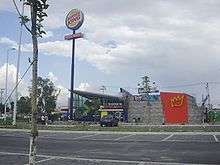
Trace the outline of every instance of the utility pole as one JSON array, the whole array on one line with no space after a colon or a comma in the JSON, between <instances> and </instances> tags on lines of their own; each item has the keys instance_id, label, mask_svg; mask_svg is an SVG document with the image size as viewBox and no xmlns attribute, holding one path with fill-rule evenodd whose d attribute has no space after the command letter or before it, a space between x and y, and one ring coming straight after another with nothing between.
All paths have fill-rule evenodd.
<instances>
[{"instance_id":1,"label":"utility pole","mask_svg":"<svg viewBox=\"0 0 220 165\"><path fill-rule=\"evenodd\" d=\"M20 29L19 40L18 50L17 63L16 79L16 85L18 84L19 74L20 62L21 48L22 36L23 26L23 22L21 21ZM17 109L18 93L18 85L15 90L15 100L14 104L13 119L13 123L11 124L16 125L16 119ZM21 15L23 16L24 14L24 0L23 0L22 9Z\"/></svg>"},{"instance_id":2,"label":"utility pole","mask_svg":"<svg viewBox=\"0 0 220 165\"><path fill-rule=\"evenodd\" d=\"M143 78L142 76L142 85L144 89L144 90L146 93L150 93L151 87L149 83L150 83L150 78L148 76L144 76Z\"/></svg>"},{"instance_id":3,"label":"utility pole","mask_svg":"<svg viewBox=\"0 0 220 165\"><path fill-rule=\"evenodd\" d=\"M0 102L2 105L3 95L5 89L1 88L0 91Z\"/></svg>"},{"instance_id":4,"label":"utility pole","mask_svg":"<svg viewBox=\"0 0 220 165\"><path fill-rule=\"evenodd\" d=\"M104 94L106 90L106 86L102 85L100 88L100 92L101 90L103 94Z\"/></svg>"},{"instance_id":5,"label":"utility pole","mask_svg":"<svg viewBox=\"0 0 220 165\"><path fill-rule=\"evenodd\" d=\"M1 87L0 92L0 102L2 106L3 98L4 89L2 89ZM0 117L2 114L2 110L0 110Z\"/></svg>"},{"instance_id":6,"label":"utility pole","mask_svg":"<svg viewBox=\"0 0 220 165\"><path fill-rule=\"evenodd\" d=\"M10 50L7 50L6 64L6 72L5 85L5 99L4 112L4 120L6 121L7 105L7 101L6 103L7 95L7 88L8 74L8 51Z\"/></svg>"},{"instance_id":7,"label":"utility pole","mask_svg":"<svg viewBox=\"0 0 220 165\"><path fill-rule=\"evenodd\" d=\"M6 71L5 86L5 98L4 113L4 120L6 121L7 106L7 102L8 92L7 94L8 86L8 66L9 52L11 50L15 50L15 48L11 48L7 50L6 63Z\"/></svg>"},{"instance_id":8,"label":"utility pole","mask_svg":"<svg viewBox=\"0 0 220 165\"><path fill-rule=\"evenodd\" d=\"M211 110L212 109L211 104L210 94L209 87L209 83L207 81L206 86L206 90L208 103L208 110Z\"/></svg>"}]
</instances>

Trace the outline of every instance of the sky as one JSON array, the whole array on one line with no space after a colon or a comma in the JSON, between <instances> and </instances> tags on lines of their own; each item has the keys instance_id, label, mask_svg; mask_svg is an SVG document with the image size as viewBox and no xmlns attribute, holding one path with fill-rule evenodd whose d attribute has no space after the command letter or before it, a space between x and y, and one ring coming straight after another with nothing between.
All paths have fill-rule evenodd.
<instances>
[{"instance_id":1,"label":"sky","mask_svg":"<svg viewBox=\"0 0 220 165\"><path fill-rule=\"evenodd\" d=\"M68 90L70 87L71 51L71 41L65 41L64 36L72 32L65 25L65 17L70 10L74 8L80 9L84 14L84 23L76 32L81 32L86 36L82 39L76 39L75 66L75 89L99 92L102 85L106 86L106 93L117 95L121 86L132 93L136 93L137 84L141 81L141 77L147 75L151 78L152 82L155 81L161 91L173 91L184 92L196 97L198 103L201 103L202 95L206 96L205 85L209 81L211 103L216 107L220 107L220 46L220 0L153 0L119 0L115 1L109 0L89 0L85 1L77 0L48 0L49 8L47 11L48 15L43 24L44 28L47 33L43 38L39 39L39 76L50 78L61 91L58 101L58 105L66 105L69 95ZM18 16L13 5L12 0L0 0L0 7L0 88L4 88L5 82L6 55L8 49L9 59L9 88L11 90L15 81L16 71L17 51L11 51L10 48L17 47L20 26ZM29 64L28 57L32 58L31 35L23 28L21 61L20 72L20 76L24 73ZM28 86L30 86L31 76L30 70L23 80L19 88L20 95L28 95ZM29 9L25 6L25 14L29 16ZM21 8L20 0L16 0L17 4Z\"/></svg>"}]
</instances>

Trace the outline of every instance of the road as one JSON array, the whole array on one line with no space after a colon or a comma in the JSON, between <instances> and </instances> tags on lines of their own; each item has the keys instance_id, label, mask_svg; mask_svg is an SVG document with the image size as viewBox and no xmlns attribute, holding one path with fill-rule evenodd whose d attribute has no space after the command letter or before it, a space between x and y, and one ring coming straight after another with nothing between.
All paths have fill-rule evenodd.
<instances>
[{"instance_id":1,"label":"road","mask_svg":"<svg viewBox=\"0 0 220 165\"><path fill-rule=\"evenodd\" d=\"M122 133L100 132L40 132L38 140L37 156L37 164L42 165L50 164L53 165L67 164L82 165L135 165L160 164L220 164L220 133ZM29 132L19 131L0 130L0 164L8 165L11 164L22 165L28 163Z\"/></svg>"}]
</instances>

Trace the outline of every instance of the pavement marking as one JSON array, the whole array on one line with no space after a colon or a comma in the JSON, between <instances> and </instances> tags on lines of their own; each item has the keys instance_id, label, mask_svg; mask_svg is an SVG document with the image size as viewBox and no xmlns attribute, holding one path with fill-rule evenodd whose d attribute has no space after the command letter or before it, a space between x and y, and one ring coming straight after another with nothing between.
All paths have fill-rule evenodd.
<instances>
[{"instance_id":1,"label":"pavement marking","mask_svg":"<svg viewBox=\"0 0 220 165\"><path fill-rule=\"evenodd\" d=\"M61 140L76 140L87 137L91 137L96 135L98 134L88 134L90 135L85 135L73 138L58 138L48 135L50 136L39 136L40 139L48 139Z\"/></svg>"},{"instance_id":2,"label":"pavement marking","mask_svg":"<svg viewBox=\"0 0 220 165\"><path fill-rule=\"evenodd\" d=\"M214 138L216 142L219 142L218 137L217 139L216 135L213 135Z\"/></svg>"},{"instance_id":3,"label":"pavement marking","mask_svg":"<svg viewBox=\"0 0 220 165\"><path fill-rule=\"evenodd\" d=\"M140 162L142 163L136 164L139 165L145 165L145 162Z\"/></svg>"},{"instance_id":4,"label":"pavement marking","mask_svg":"<svg viewBox=\"0 0 220 165\"><path fill-rule=\"evenodd\" d=\"M25 156L29 156L29 154L27 153L21 153L7 152L0 152L1 155L12 155ZM36 155L39 157L50 158L53 156L41 155Z\"/></svg>"},{"instance_id":5,"label":"pavement marking","mask_svg":"<svg viewBox=\"0 0 220 165\"><path fill-rule=\"evenodd\" d=\"M28 156L30 154L22 153L18 153L4 152L0 152L0 154L5 155L15 155L24 156Z\"/></svg>"},{"instance_id":6,"label":"pavement marking","mask_svg":"<svg viewBox=\"0 0 220 165\"><path fill-rule=\"evenodd\" d=\"M172 134L167 137L161 140L161 141L165 141L172 137L174 134Z\"/></svg>"},{"instance_id":7,"label":"pavement marking","mask_svg":"<svg viewBox=\"0 0 220 165\"><path fill-rule=\"evenodd\" d=\"M137 135L135 134L132 134L124 136L114 139L114 141L116 141L126 138Z\"/></svg>"},{"instance_id":8,"label":"pavement marking","mask_svg":"<svg viewBox=\"0 0 220 165\"><path fill-rule=\"evenodd\" d=\"M193 142L206 143L211 141L209 140L165 140L168 142Z\"/></svg>"},{"instance_id":9,"label":"pavement marking","mask_svg":"<svg viewBox=\"0 0 220 165\"><path fill-rule=\"evenodd\" d=\"M72 138L72 140L83 139L81 138L91 137L96 135L98 134L94 134L90 135L87 135L74 138Z\"/></svg>"},{"instance_id":10,"label":"pavement marking","mask_svg":"<svg viewBox=\"0 0 220 165\"><path fill-rule=\"evenodd\" d=\"M41 157L46 158L48 159L41 160L41 162L45 161L49 161L53 159L64 159L69 160L86 161L99 162L103 162L120 163L134 163L139 165L150 164L171 165L181 165L184 163L168 162L160 162L140 161L134 161L122 160L106 159L84 158L77 157L65 156L67 157L61 156L45 155L36 155L37 157ZM25 156L29 156L29 154L25 153L18 153L4 152L0 152L0 154L5 155L16 155ZM192 165L197 165L192 163L187 163L187 164ZM38 164L40 161L37 161ZM203 165L205 164L201 164L199 165Z\"/></svg>"},{"instance_id":11,"label":"pavement marking","mask_svg":"<svg viewBox=\"0 0 220 165\"><path fill-rule=\"evenodd\" d=\"M52 157L50 158L45 159L38 161L34 162L37 163L41 163L47 161L53 160L54 159L58 159L53 157ZM23 164L26 165L30 165L28 164Z\"/></svg>"},{"instance_id":12,"label":"pavement marking","mask_svg":"<svg viewBox=\"0 0 220 165\"><path fill-rule=\"evenodd\" d=\"M45 159L38 161L35 162L38 163L39 163L52 160L57 158L52 157L50 158Z\"/></svg>"}]
</instances>

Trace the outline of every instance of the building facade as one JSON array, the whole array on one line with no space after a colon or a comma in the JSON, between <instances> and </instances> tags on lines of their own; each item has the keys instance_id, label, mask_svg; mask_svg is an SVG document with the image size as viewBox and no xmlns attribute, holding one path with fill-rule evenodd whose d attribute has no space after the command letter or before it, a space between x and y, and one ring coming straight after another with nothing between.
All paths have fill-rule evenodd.
<instances>
[{"instance_id":1,"label":"building facade","mask_svg":"<svg viewBox=\"0 0 220 165\"><path fill-rule=\"evenodd\" d=\"M164 92L160 92L160 94L153 95L147 94L149 96L143 95L139 95L133 96L129 98L128 115L128 122L133 123L141 123L153 125L170 124L201 124L202 122L202 110L198 107L196 103L196 99L193 97L184 93Z\"/></svg>"},{"instance_id":2,"label":"building facade","mask_svg":"<svg viewBox=\"0 0 220 165\"><path fill-rule=\"evenodd\" d=\"M74 91L74 102L75 116L74 114L76 120L83 120L99 121L100 118L106 115L111 114L119 118L121 122L140 123L152 125L173 124L201 124L203 117L203 113L202 109L197 106L196 99L188 94L175 92L166 92L146 93L142 93L137 95L133 95L123 89L120 89L122 96L115 96L103 94L94 93L82 91Z\"/></svg>"}]
</instances>

